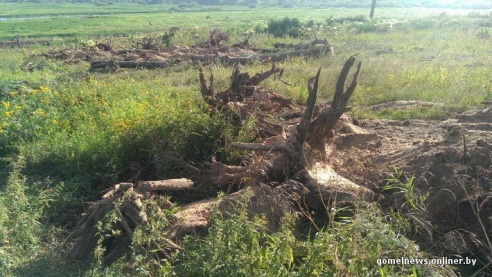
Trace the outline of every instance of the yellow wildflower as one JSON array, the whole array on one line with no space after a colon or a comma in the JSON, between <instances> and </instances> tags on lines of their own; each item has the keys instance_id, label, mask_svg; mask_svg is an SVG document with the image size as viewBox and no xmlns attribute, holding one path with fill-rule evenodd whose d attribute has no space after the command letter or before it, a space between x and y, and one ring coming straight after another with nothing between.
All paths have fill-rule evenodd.
<instances>
[{"instance_id":1,"label":"yellow wildflower","mask_svg":"<svg viewBox=\"0 0 492 277\"><path fill-rule=\"evenodd\" d=\"M44 110L40 109L39 108L36 112L39 116L43 117L47 115L47 114Z\"/></svg>"},{"instance_id":2,"label":"yellow wildflower","mask_svg":"<svg viewBox=\"0 0 492 277\"><path fill-rule=\"evenodd\" d=\"M139 102L135 105L137 105L137 109L136 110L137 114L142 114L146 109L146 103L140 102Z\"/></svg>"},{"instance_id":3,"label":"yellow wildflower","mask_svg":"<svg viewBox=\"0 0 492 277\"><path fill-rule=\"evenodd\" d=\"M11 111L6 111L3 113L4 117L4 118L8 118L12 116L13 112Z\"/></svg>"},{"instance_id":4,"label":"yellow wildflower","mask_svg":"<svg viewBox=\"0 0 492 277\"><path fill-rule=\"evenodd\" d=\"M8 102L2 101L2 104L5 109L9 109L11 105L10 102Z\"/></svg>"},{"instance_id":5,"label":"yellow wildflower","mask_svg":"<svg viewBox=\"0 0 492 277\"><path fill-rule=\"evenodd\" d=\"M122 133L126 131L130 128L130 121L121 119L116 122L115 121L114 127L116 128L114 128L117 133Z\"/></svg>"},{"instance_id":6,"label":"yellow wildflower","mask_svg":"<svg viewBox=\"0 0 492 277\"><path fill-rule=\"evenodd\" d=\"M39 89L39 91L43 92L47 92L50 90L45 86L40 86Z\"/></svg>"}]
</instances>

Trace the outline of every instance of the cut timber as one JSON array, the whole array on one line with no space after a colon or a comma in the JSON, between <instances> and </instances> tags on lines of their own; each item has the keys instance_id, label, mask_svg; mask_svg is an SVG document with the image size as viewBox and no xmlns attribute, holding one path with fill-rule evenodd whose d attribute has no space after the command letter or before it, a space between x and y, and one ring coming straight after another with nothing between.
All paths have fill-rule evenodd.
<instances>
[{"instance_id":1,"label":"cut timber","mask_svg":"<svg viewBox=\"0 0 492 277\"><path fill-rule=\"evenodd\" d=\"M314 193L314 197L324 201L327 203L334 202L352 203L363 202L372 202L375 195L374 192L366 188L362 187L347 179L341 176L328 165L316 161L307 171L308 180L307 187L311 193Z\"/></svg>"},{"instance_id":2,"label":"cut timber","mask_svg":"<svg viewBox=\"0 0 492 277\"><path fill-rule=\"evenodd\" d=\"M193 186L193 182L190 180L183 178L179 179L172 179L157 181L144 181L139 183L139 189L143 191L143 190L154 191L167 191L184 190L189 189Z\"/></svg>"},{"instance_id":3,"label":"cut timber","mask_svg":"<svg viewBox=\"0 0 492 277\"><path fill-rule=\"evenodd\" d=\"M258 185L245 188L239 191L221 198L215 198L199 201L183 206L173 215L175 223L165 228L163 232L169 239L179 242L187 235L205 235L210 227L210 220L213 212L218 211L225 215L233 211L238 201L245 202L247 211L251 216L258 215L262 215L266 217L271 231L276 231L280 224L280 220L284 214L293 210L289 200L286 195L282 194L279 189L270 187L265 185Z\"/></svg>"},{"instance_id":4,"label":"cut timber","mask_svg":"<svg viewBox=\"0 0 492 277\"><path fill-rule=\"evenodd\" d=\"M90 70L102 69L111 68L134 68L132 69L141 68L152 69L161 68L165 68L171 65L167 62L151 61L95 61L97 62L92 62L90 66Z\"/></svg>"}]
</instances>

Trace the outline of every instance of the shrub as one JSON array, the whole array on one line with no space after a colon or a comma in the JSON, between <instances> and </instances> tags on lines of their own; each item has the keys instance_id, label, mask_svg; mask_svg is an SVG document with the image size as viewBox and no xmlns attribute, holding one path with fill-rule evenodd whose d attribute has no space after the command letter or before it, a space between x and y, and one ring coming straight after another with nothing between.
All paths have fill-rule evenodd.
<instances>
[{"instance_id":1,"label":"shrub","mask_svg":"<svg viewBox=\"0 0 492 277\"><path fill-rule=\"evenodd\" d=\"M492 36L492 28L490 27L480 27L476 32L476 36L479 40L480 39L486 40L491 38Z\"/></svg>"},{"instance_id":2,"label":"shrub","mask_svg":"<svg viewBox=\"0 0 492 277\"><path fill-rule=\"evenodd\" d=\"M338 18L334 18L333 15L331 17L326 19L325 22L327 26L332 26L332 27L345 23L363 23L369 21L369 19L364 15L359 15L347 17Z\"/></svg>"},{"instance_id":3,"label":"shrub","mask_svg":"<svg viewBox=\"0 0 492 277\"><path fill-rule=\"evenodd\" d=\"M438 22L437 20L430 18L424 18L420 19L415 19L410 21L410 24L413 29L418 30L428 30L437 28L439 23Z\"/></svg>"},{"instance_id":4,"label":"shrub","mask_svg":"<svg viewBox=\"0 0 492 277\"><path fill-rule=\"evenodd\" d=\"M301 36L301 30L302 26L300 22L297 18L292 18L285 17L284 19L278 20L271 19L268 24L267 32L275 37L280 38L289 35L290 37L297 38Z\"/></svg>"}]
</instances>

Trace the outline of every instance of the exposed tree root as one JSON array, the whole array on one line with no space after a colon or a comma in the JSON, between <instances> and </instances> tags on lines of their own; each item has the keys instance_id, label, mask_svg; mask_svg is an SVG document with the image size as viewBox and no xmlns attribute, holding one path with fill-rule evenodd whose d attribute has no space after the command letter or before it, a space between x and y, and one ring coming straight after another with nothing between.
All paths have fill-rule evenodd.
<instances>
[{"instance_id":1,"label":"exposed tree root","mask_svg":"<svg viewBox=\"0 0 492 277\"><path fill-rule=\"evenodd\" d=\"M127 246L133 236L133 232L137 226L147 223L147 215L143 207L142 201L151 200L155 195L159 191L185 190L191 188L193 184L191 180L185 179L168 179L170 180L140 182L136 187L131 183L121 183L114 186L105 193L100 200L92 204L86 213L82 217L75 228L73 233L66 239L74 243L68 254L69 259L76 259L89 258L96 245L99 238L97 235L98 232L97 223L103 220L111 211L116 211L120 219L119 227L121 228L122 234L114 239L118 240L114 244L122 243ZM171 202L168 207L172 207Z\"/></svg>"},{"instance_id":2,"label":"exposed tree root","mask_svg":"<svg viewBox=\"0 0 492 277\"><path fill-rule=\"evenodd\" d=\"M242 120L254 115L258 120L259 136L265 138L264 143L251 143L237 142L230 144L231 148L257 152L257 158L245 166L226 165L213 159L208 167L197 167L188 163L178 153L168 152L164 158L187 171L193 182L203 182L212 183L220 189L235 185L239 190L220 199L209 199L191 203L182 207L175 215L175 222L167 227L161 232L169 239L168 248L176 250L180 248L176 243L188 234L205 234L209 226L210 215L216 208L227 211L234 200L246 196L249 213L265 213L273 229L279 225L279 220L286 212L295 211L307 214L311 209L328 213L329 207L340 203L353 206L356 202L371 201L374 195L370 190L361 187L340 176L322 161L324 154L319 149L343 112L349 109L347 104L355 88L361 65L357 65L353 80L345 91L344 86L346 79L356 60L352 57L345 64L337 83L336 92L331 106L323 110L316 106L316 102L321 69L308 82L309 95L304 111L287 100L260 86L260 82L276 74L280 74L283 70L273 65L269 71L250 76L246 73L241 73L238 68L234 69L231 80L231 86L223 92L215 92L214 87L214 77L211 71L208 83L201 68L199 77L203 99L209 105L223 113L237 112ZM101 200L93 204L80 221L71 237L75 242L68 256L73 259L87 257L97 244L97 232L96 223L104 218L107 213L115 210L120 217L120 228L125 235L115 239L118 243L128 245L136 227L147 223L147 216L142 208L142 201L151 200L157 191L163 191L189 189L192 185L192 181L185 179L140 182L135 188L133 184L124 183L116 185L103 196ZM270 123L266 114L280 110L297 110L295 123L285 124ZM312 143L318 150L311 149Z\"/></svg>"}]
</instances>

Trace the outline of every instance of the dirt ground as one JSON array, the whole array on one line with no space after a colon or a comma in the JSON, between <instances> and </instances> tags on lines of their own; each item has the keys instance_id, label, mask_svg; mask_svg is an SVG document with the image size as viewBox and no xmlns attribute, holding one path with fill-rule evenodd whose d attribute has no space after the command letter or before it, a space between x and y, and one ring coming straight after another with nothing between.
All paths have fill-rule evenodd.
<instances>
[{"instance_id":1,"label":"dirt ground","mask_svg":"<svg viewBox=\"0 0 492 277\"><path fill-rule=\"evenodd\" d=\"M416 218L417 225L421 225L422 232L417 232L414 237L422 248L445 255L454 254L480 256L487 264L492 257L490 241L492 234L492 107L482 110L475 110L456 115L444 121L416 120L397 121L393 120L371 120L367 119L355 122L345 117L345 124L339 124L335 138L329 149L329 162L340 174L358 184L371 189L377 194L377 200L384 210L403 211ZM382 190L387 180L394 171L393 166L403 170L407 176L414 176L416 193L422 196L428 193L425 212L409 211L403 194Z\"/></svg>"}]
</instances>

